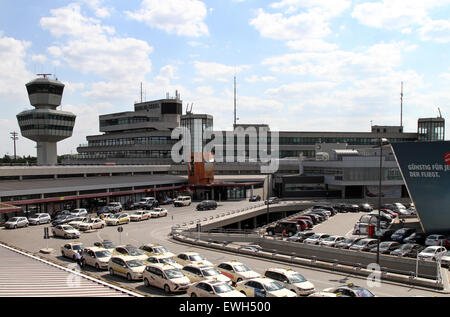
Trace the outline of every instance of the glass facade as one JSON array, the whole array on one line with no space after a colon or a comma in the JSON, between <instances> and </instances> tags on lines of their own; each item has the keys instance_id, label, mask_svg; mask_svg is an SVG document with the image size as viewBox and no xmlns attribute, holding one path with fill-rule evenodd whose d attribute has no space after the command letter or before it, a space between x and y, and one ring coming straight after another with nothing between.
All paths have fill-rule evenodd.
<instances>
[{"instance_id":1,"label":"glass facade","mask_svg":"<svg viewBox=\"0 0 450 317\"><path fill-rule=\"evenodd\" d=\"M419 119L418 124L418 135L419 141L445 141L445 120L442 118L432 118L430 119Z\"/></svg>"}]
</instances>

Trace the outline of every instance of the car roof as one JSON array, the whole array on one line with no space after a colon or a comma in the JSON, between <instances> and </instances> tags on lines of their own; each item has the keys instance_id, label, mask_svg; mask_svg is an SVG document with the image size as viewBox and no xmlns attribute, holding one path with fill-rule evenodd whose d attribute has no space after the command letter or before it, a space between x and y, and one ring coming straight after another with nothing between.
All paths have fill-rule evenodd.
<instances>
[{"instance_id":1,"label":"car roof","mask_svg":"<svg viewBox=\"0 0 450 317\"><path fill-rule=\"evenodd\" d=\"M268 271L275 272L283 274L291 275L292 274L297 274L297 272L289 268L270 268L266 270L266 272Z\"/></svg>"},{"instance_id":2,"label":"car roof","mask_svg":"<svg viewBox=\"0 0 450 317\"><path fill-rule=\"evenodd\" d=\"M85 247L86 252L88 250L94 251L92 252L102 251L106 251L106 249L104 248L99 247L95 246L91 246L89 247Z\"/></svg>"},{"instance_id":3,"label":"car roof","mask_svg":"<svg viewBox=\"0 0 450 317\"><path fill-rule=\"evenodd\" d=\"M175 269L177 268L172 265L167 263L150 263L145 266L151 267L155 267L163 270L168 269Z\"/></svg>"}]
</instances>

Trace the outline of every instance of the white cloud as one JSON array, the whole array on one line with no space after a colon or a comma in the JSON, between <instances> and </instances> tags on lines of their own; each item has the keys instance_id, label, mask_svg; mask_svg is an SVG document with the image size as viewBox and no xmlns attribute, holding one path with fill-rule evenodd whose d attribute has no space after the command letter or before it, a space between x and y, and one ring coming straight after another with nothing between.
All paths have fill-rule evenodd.
<instances>
[{"instance_id":1,"label":"white cloud","mask_svg":"<svg viewBox=\"0 0 450 317\"><path fill-rule=\"evenodd\" d=\"M34 62L45 63L47 59L45 55L39 54L37 55L33 55L31 58L32 61Z\"/></svg>"},{"instance_id":2,"label":"white cloud","mask_svg":"<svg viewBox=\"0 0 450 317\"><path fill-rule=\"evenodd\" d=\"M276 78L272 76L262 76L255 75L245 78L246 81L250 83L263 82L271 82L276 80Z\"/></svg>"},{"instance_id":3,"label":"white cloud","mask_svg":"<svg viewBox=\"0 0 450 317\"><path fill-rule=\"evenodd\" d=\"M438 43L446 43L450 42L450 20L434 20L428 19L419 30L419 33L422 39L425 40L434 41Z\"/></svg>"},{"instance_id":4,"label":"white cloud","mask_svg":"<svg viewBox=\"0 0 450 317\"><path fill-rule=\"evenodd\" d=\"M142 0L141 9L135 12L126 11L126 14L131 18L140 22L145 22L148 26L164 30L168 33L182 36L197 37L209 35L209 31L207 26L204 21L207 15L207 10L206 6L202 1L196 0Z\"/></svg>"},{"instance_id":5,"label":"white cloud","mask_svg":"<svg viewBox=\"0 0 450 317\"><path fill-rule=\"evenodd\" d=\"M251 67L247 65L234 66L230 66L218 63L212 62L203 62L195 61L194 66L197 74L198 74L202 77L216 80L225 82L231 80L235 74L242 72L242 71Z\"/></svg>"}]
</instances>

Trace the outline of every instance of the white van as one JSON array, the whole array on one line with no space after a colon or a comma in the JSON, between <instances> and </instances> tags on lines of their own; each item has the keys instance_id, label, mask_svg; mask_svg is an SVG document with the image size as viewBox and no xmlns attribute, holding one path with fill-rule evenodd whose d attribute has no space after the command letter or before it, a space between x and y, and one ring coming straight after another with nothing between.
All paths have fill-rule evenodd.
<instances>
[{"instance_id":1,"label":"white van","mask_svg":"<svg viewBox=\"0 0 450 317\"><path fill-rule=\"evenodd\" d=\"M154 263L147 265L143 274L144 285L148 287L151 285L163 289L167 293L185 291L189 287L190 281L183 273L182 271L168 264Z\"/></svg>"},{"instance_id":2,"label":"white van","mask_svg":"<svg viewBox=\"0 0 450 317\"><path fill-rule=\"evenodd\" d=\"M176 198L174 202L174 206L177 207L187 206L191 205L192 201L190 196L180 196Z\"/></svg>"}]
</instances>

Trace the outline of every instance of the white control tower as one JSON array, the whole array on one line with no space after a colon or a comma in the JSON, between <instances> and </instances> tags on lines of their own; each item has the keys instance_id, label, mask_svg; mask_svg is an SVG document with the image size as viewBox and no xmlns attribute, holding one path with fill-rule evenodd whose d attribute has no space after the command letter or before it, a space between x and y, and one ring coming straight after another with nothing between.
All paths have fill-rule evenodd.
<instances>
[{"instance_id":1,"label":"white control tower","mask_svg":"<svg viewBox=\"0 0 450 317\"><path fill-rule=\"evenodd\" d=\"M18 122L21 130L22 136L37 142L37 165L57 165L57 142L72 136L76 115L70 112L55 110L60 106L64 88L64 84L57 80L48 78L52 74L38 74L38 78L26 84L28 94L31 105L36 109L21 112L17 116Z\"/></svg>"}]
</instances>

